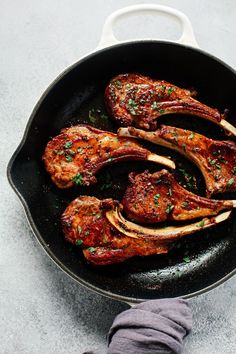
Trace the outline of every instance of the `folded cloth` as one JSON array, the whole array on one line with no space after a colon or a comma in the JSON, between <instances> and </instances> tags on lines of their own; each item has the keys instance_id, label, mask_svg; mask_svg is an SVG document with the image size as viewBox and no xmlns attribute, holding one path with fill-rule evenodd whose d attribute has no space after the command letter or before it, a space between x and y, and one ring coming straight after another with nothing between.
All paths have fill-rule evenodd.
<instances>
[{"instance_id":1,"label":"folded cloth","mask_svg":"<svg viewBox=\"0 0 236 354\"><path fill-rule=\"evenodd\" d=\"M138 304L118 315L115 319L108 335L108 349L107 354L181 354L183 347L183 338L191 331L192 323L192 317L188 302L182 299L161 299L159 300L152 300ZM97 352L89 351L83 354L100 354Z\"/></svg>"}]
</instances>

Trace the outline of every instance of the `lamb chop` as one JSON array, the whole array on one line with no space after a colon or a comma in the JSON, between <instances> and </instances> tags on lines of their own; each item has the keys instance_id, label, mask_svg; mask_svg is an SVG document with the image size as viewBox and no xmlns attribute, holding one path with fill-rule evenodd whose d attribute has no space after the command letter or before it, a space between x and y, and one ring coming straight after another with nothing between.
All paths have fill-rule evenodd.
<instances>
[{"instance_id":1,"label":"lamb chop","mask_svg":"<svg viewBox=\"0 0 236 354\"><path fill-rule=\"evenodd\" d=\"M140 146L134 139L120 138L115 134L110 132L106 132L87 125L77 125L69 128L62 129L61 133L50 141L47 145L44 153L43 158L47 172L50 174L53 181L59 188L68 188L74 185L88 185L96 183L95 173L104 166L118 161L127 160L146 160L162 164L171 168L175 168L175 164L170 159L154 154Z\"/></svg>"},{"instance_id":2,"label":"lamb chop","mask_svg":"<svg viewBox=\"0 0 236 354\"><path fill-rule=\"evenodd\" d=\"M166 170L162 170L151 175L148 170L140 174L133 172L129 174L129 178L130 184L127 189L123 198L122 202L124 210L129 219L131 219L139 223L156 223L168 220L175 220L180 221L209 216L217 215L220 211L228 209L229 210L236 206L236 201L228 200L213 200L201 197L190 192L183 188L175 179L173 175Z\"/></svg>"},{"instance_id":3,"label":"lamb chop","mask_svg":"<svg viewBox=\"0 0 236 354\"><path fill-rule=\"evenodd\" d=\"M162 125L159 129L154 132L149 132L131 127L118 129L118 136L129 137L133 137L147 140L151 142L177 151L192 161L198 166L202 173L206 183L207 195L209 196L213 194L227 192L232 192L236 190L236 144L231 141L216 141L194 132L173 127Z\"/></svg>"},{"instance_id":4,"label":"lamb chop","mask_svg":"<svg viewBox=\"0 0 236 354\"><path fill-rule=\"evenodd\" d=\"M175 113L184 113L198 116L211 121L222 127L231 134L236 135L236 128L225 120L226 111L222 114L215 108L208 107L193 98L197 92L193 90L183 89L163 80L157 80L138 74L131 73L129 74L122 74L115 77L111 80L105 91L105 101L109 112L114 119L122 126L134 126L148 130L155 130L157 127L157 118L163 115Z\"/></svg>"},{"instance_id":5,"label":"lamb chop","mask_svg":"<svg viewBox=\"0 0 236 354\"><path fill-rule=\"evenodd\" d=\"M230 211L212 218L204 218L201 223L195 223L185 226L153 229L137 225L124 219L120 213L122 208L118 201L110 199L100 200L94 197L86 196L81 196L70 203L62 215L62 224L64 235L66 240L75 245L82 248L85 258L91 263L95 265L103 265L121 262L133 256L144 256L165 253L167 253L172 242L186 235L215 225L227 219L230 215Z\"/></svg>"}]
</instances>

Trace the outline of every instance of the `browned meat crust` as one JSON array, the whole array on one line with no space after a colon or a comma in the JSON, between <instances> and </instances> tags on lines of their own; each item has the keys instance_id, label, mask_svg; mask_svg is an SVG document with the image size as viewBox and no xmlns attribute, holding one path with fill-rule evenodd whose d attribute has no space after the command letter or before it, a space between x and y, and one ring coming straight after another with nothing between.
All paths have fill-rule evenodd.
<instances>
[{"instance_id":1,"label":"browned meat crust","mask_svg":"<svg viewBox=\"0 0 236 354\"><path fill-rule=\"evenodd\" d=\"M47 172L51 175L52 181L60 188L68 188L74 185L88 185L96 183L95 173L104 166L122 160L150 160L159 163L174 165L174 163L166 158L163 158L143 148L133 139L121 138L113 133L100 130L87 125L79 125L68 128L62 129L61 133L50 141L47 145L44 153L43 158Z\"/></svg>"},{"instance_id":2,"label":"browned meat crust","mask_svg":"<svg viewBox=\"0 0 236 354\"><path fill-rule=\"evenodd\" d=\"M131 73L129 74L122 74L115 77L111 80L105 91L105 100L108 110L113 118L122 126L134 126L149 130L153 130L157 128L157 118L162 115L174 113L185 113L195 115L209 120L219 124L224 117L217 109L209 107L201 103L192 97L197 93L193 90L183 89L163 80L157 80L138 74Z\"/></svg>"},{"instance_id":3,"label":"browned meat crust","mask_svg":"<svg viewBox=\"0 0 236 354\"><path fill-rule=\"evenodd\" d=\"M198 196L188 191L178 184L173 175L166 170L150 174L148 170L140 174L136 174L132 172L129 176L130 183L123 198L122 203L127 216L137 222L142 223L156 223L168 220L187 220L214 215L217 215L221 210L232 209L233 206L232 201L214 200L209 199Z\"/></svg>"},{"instance_id":4,"label":"browned meat crust","mask_svg":"<svg viewBox=\"0 0 236 354\"><path fill-rule=\"evenodd\" d=\"M236 144L231 141L216 141L199 134L191 131L173 127L162 125L162 127L154 132L149 132L131 127L118 129L118 135L125 136L134 137L147 140L159 145L161 145L177 151L195 163L201 171L204 177L208 196L219 193L236 191Z\"/></svg>"},{"instance_id":5,"label":"browned meat crust","mask_svg":"<svg viewBox=\"0 0 236 354\"><path fill-rule=\"evenodd\" d=\"M126 236L115 229L109 222L106 217L106 212L109 210L113 210L120 203L111 199L100 200L94 197L85 196L81 196L70 203L62 216L62 224L63 230L66 240L82 248L85 258L90 262L97 265L104 265L114 263L121 262L131 257L140 255L142 256L154 254L165 253L169 250L167 244L160 241L149 240L142 238L138 239Z\"/></svg>"},{"instance_id":6,"label":"browned meat crust","mask_svg":"<svg viewBox=\"0 0 236 354\"><path fill-rule=\"evenodd\" d=\"M184 236L202 229L214 226L221 222L225 221L230 215L230 211L211 218L204 218L201 223L197 222L179 227L170 226L165 228L153 229L149 227L147 228L133 223L123 218L120 212L123 208L118 202L111 199L100 200L94 197L85 196L81 196L70 203L62 215L62 225L65 239L75 245L81 248L86 259L91 263L98 265L105 265L124 261L133 256L144 256L167 253L172 242Z\"/></svg>"}]
</instances>

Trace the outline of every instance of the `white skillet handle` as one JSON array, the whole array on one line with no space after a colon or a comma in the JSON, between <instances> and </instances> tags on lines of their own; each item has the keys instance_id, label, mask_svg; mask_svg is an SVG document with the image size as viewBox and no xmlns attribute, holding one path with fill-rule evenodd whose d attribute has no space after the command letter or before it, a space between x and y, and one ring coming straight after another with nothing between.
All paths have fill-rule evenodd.
<instances>
[{"instance_id":1,"label":"white skillet handle","mask_svg":"<svg viewBox=\"0 0 236 354\"><path fill-rule=\"evenodd\" d=\"M129 17L134 15L141 14L149 14L160 13L169 15L175 18L180 22L182 29L182 34L180 38L175 41L167 41L172 42L179 43L189 45L195 47L199 47L196 41L191 23L187 16L181 12L173 8L168 7L156 4L142 4L140 5L129 6L118 10L112 13L106 20L104 24L100 41L96 49L104 48L115 44L122 43L128 41L120 41L115 37L113 32L113 28L117 20ZM152 38L156 40L160 38Z\"/></svg>"}]
</instances>

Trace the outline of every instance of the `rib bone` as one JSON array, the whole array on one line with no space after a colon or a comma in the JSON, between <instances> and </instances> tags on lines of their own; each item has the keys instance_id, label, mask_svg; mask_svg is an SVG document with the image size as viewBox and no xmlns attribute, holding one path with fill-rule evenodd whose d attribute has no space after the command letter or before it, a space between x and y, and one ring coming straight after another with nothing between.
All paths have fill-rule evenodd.
<instances>
[{"instance_id":1,"label":"rib bone","mask_svg":"<svg viewBox=\"0 0 236 354\"><path fill-rule=\"evenodd\" d=\"M125 128L121 128L117 131L119 136L130 137L147 140L155 144L169 148L180 153L195 163L201 171L205 180L207 192L208 196L218 193L228 192L232 192L236 190L236 144L231 141L216 141L194 132L173 127L162 125L159 129L153 132L149 132L131 127Z\"/></svg>"}]
</instances>

